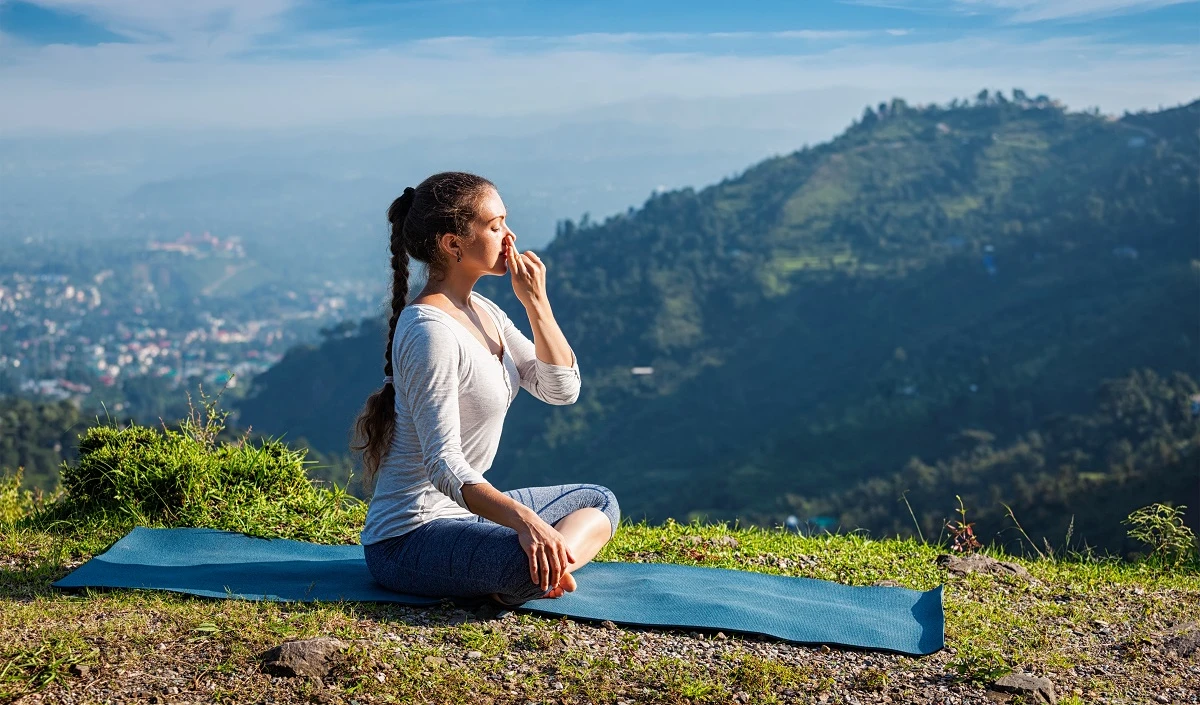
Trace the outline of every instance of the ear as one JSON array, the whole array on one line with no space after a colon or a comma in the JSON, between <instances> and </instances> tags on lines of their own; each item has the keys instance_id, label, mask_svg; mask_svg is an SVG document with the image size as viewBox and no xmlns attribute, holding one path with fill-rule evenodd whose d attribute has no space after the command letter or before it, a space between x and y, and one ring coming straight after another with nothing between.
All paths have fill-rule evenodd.
<instances>
[{"instance_id":1,"label":"ear","mask_svg":"<svg viewBox=\"0 0 1200 705\"><path fill-rule=\"evenodd\" d=\"M439 246L449 257L455 257L455 247L461 247L460 238L455 234L451 232L446 232L439 235Z\"/></svg>"}]
</instances>

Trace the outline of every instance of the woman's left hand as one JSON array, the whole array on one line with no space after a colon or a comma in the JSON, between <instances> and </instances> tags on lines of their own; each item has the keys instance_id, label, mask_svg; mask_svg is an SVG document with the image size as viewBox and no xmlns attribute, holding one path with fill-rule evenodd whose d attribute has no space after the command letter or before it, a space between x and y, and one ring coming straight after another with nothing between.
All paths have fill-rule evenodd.
<instances>
[{"instance_id":1,"label":"woman's left hand","mask_svg":"<svg viewBox=\"0 0 1200 705\"><path fill-rule=\"evenodd\" d=\"M523 253L516 251L513 242L513 238L509 237L505 246L506 256L514 293L524 306L529 307L538 302L542 302L547 299L545 274L546 266L534 252L529 250Z\"/></svg>"}]
</instances>

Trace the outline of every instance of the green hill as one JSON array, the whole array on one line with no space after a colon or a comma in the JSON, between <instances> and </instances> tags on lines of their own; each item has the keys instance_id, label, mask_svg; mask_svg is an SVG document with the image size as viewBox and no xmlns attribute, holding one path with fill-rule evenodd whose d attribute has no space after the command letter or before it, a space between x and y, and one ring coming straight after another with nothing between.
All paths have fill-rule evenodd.
<instances>
[{"instance_id":1,"label":"green hill","mask_svg":"<svg viewBox=\"0 0 1200 705\"><path fill-rule=\"evenodd\" d=\"M989 539L1010 527L997 503L1008 501L1031 534L1056 536L1074 514L1080 545L1125 548L1122 535L1097 528L1121 502L1188 501L1175 480L1196 436L1185 402L1199 378L1200 200L1197 196L1200 104L1115 119L1092 113L1068 113L1046 99L1011 101L993 94L970 105L912 107L899 100L872 110L832 142L762 162L717 185L654 195L642 207L583 228L567 220L543 252L554 313L580 360L585 385L576 405L550 408L523 394L514 402L489 480L503 488L590 480L611 487L631 518L689 517L770 524L790 515L882 531L909 531L909 509L898 500L906 467L962 463L964 432L986 433L992 448L1011 449L1064 417L1097 415L1096 397L1115 380L1149 380L1154 403L1169 409L1170 428L1159 434L1175 455L1142 454L1129 483L1110 476L1109 456L1071 468L1099 482L1064 481L1022 505L1017 485L1064 473L1053 457L1043 469L1012 463L939 476L937 490L915 507L927 528L952 514L954 494L971 494ZM386 335L382 321L363 320L356 333L295 350L259 379L240 408L239 424L305 439L322 452L345 452L351 421L379 378ZM1110 443L1140 444L1121 425L1091 419L1115 436L1086 435L1055 441L1057 451L1094 455ZM485 278L476 286L531 334L506 278ZM633 366L653 366L653 375L631 375Z\"/></svg>"}]
</instances>

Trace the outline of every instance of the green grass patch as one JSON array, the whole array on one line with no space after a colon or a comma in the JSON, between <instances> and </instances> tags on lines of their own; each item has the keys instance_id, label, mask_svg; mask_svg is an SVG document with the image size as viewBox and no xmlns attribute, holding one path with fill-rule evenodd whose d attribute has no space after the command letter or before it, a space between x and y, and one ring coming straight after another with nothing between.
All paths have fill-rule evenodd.
<instances>
[{"instance_id":1,"label":"green grass patch","mask_svg":"<svg viewBox=\"0 0 1200 705\"><path fill-rule=\"evenodd\" d=\"M327 543L353 543L361 527L366 507L337 487L317 486L305 475L303 454L278 443L214 443L216 423L185 423L180 430L94 428L81 443L80 461L62 470L63 492L51 503L19 505L21 516L0 525L0 700L72 689L82 667L146 674L168 669L187 678L156 674L167 685L209 701L264 699L272 686L257 674L256 654L287 639L333 634L356 645L329 680L344 697L385 702L477 702L523 694L534 700L723 703L742 691L754 702L784 702L801 693L886 693L899 702L924 663L936 663L958 686L980 690L1008 671L1059 674L1092 698L1108 691L1088 676L1065 676L1081 666L1116 663L1136 681L1155 683L1158 664L1146 651L1166 626L1200 620L1200 573L1194 560L1181 560L1173 547L1183 542L1175 515L1163 509L1136 523L1161 550L1135 562L1072 553L1031 561L986 547L987 554L1025 566L1033 579L976 575L953 579L935 562L947 548L910 539L873 540L860 533L805 536L779 529L669 520L660 525L625 522L595 560L676 563L824 579L856 586L891 580L918 591L945 585L947 651L924 660L895 657L848 671L825 666L816 652L789 664L750 653L733 637L719 661L703 662L648 652L654 639L633 629L618 635L619 661L591 654L564 621L520 614L515 632L477 621L445 624L446 607L427 608L428 627L396 617L416 611L392 605L349 603L285 603L203 599L156 590L57 592L50 584L137 526L199 526ZM446 657L477 652L466 668L447 665ZM305 701L315 690L299 681L288 695Z\"/></svg>"}]
</instances>

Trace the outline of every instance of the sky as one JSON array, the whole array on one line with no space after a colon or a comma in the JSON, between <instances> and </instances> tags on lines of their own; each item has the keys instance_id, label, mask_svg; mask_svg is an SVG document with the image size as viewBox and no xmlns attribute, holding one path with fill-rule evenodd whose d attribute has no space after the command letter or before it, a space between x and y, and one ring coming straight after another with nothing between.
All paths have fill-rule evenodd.
<instances>
[{"instance_id":1,"label":"sky","mask_svg":"<svg viewBox=\"0 0 1200 705\"><path fill-rule=\"evenodd\" d=\"M377 256L370 243L386 243L385 209L397 193L438 171L465 169L495 181L526 245L537 247L551 241L559 219L590 213L594 222L641 205L655 192L716 184L765 160L833 139L870 107L899 96L913 106L972 98L982 89L1050 96L1073 110L1098 109L1108 114L1173 107L1200 98L1200 2L1193 0L697 0L562 0L0 0L0 242L9 237L162 237L141 227L144 212L170 213L176 229L256 236L304 219L316 253L345 231L360 233L364 258ZM81 227L77 212L94 214Z\"/></svg>"},{"instance_id":2,"label":"sky","mask_svg":"<svg viewBox=\"0 0 1200 705\"><path fill-rule=\"evenodd\" d=\"M647 101L718 101L728 105L757 97L818 93L843 126L867 104L897 96L916 104L972 96L982 88L1046 93L1075 109L1097 107L1108 113L1176 105L1200 96L1200 3L1192 0L791 0L661 2L620 0L549 2L526 0L0 0L0 137L155 128L258 130L385 124L395 120L458 116L477 126L509 117L571 115L588 110L636 109Z\"/></svg>"}]
</instances>

